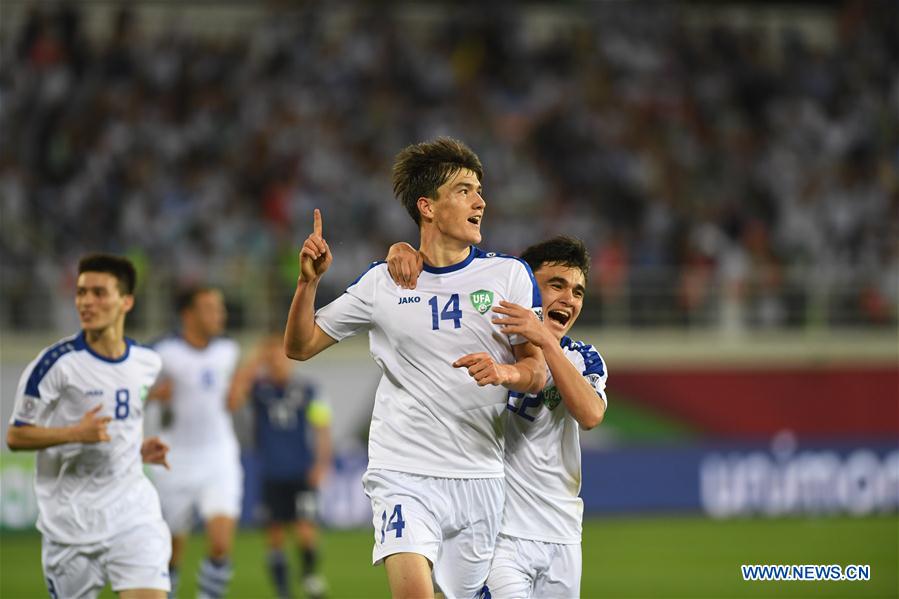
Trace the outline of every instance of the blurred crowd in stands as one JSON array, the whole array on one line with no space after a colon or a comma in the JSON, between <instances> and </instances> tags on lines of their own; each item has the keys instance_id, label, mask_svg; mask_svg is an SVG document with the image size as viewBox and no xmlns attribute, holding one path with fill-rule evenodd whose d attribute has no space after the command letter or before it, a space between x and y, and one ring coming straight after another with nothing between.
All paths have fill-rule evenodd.
<instances>
[{"instance_id":1,"label":"blurred crowd in stands","mask_svg":"<svg viewBox=\"0 0 899 599\"><path fill-rule=\"evenodd\" d=\"M899 60L897 5L891 1L824 4L826 40L812 42L799 26L770 31L691 17L688 4L628 2L530 5L475 3L433 5L323 2L292 5L235 34L197 36L186 21L148 30L141 21L140 3L116 12L105 36L88 36L80 3L35 4L2 44L0 71L0 183L4 327L41 327L51 297L69 293L74 265L80 253L96 249L127 253L142 264L149 283L166 288L206 280L234 289L248 286L286 306L296 278L296 250L311 229L312 209L320 206L335 259L322 299L335 296L395 240L418 240L413 224L392 193L389 173L393 157L406 144L444 134L462 139L480 155L485 167L485 248L514 253L550 235L564 233L584 238L594 257L585 320L628 326L702 324L734 328L787 326L895 323L899 274Z\"/></svg>"}]
</instances>

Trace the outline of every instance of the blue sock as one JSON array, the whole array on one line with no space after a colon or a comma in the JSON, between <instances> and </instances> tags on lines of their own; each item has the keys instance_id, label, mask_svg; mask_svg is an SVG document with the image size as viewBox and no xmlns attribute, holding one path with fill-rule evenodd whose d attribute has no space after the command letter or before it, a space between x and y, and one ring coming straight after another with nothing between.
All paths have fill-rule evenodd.
<instances>
[{"instance_id":1,"label":"blue sock","mask_svg":"<svg viewBox=\"0 0 899 599\"><path fill-rule=\"evenodd\" d=\"M201 565L198 583L199 590L202 596L218 599L225 596L232 573L231 563L227 558L221 559L206 558Z\"/></svg>"},{"instance_id":2,"label":"blue sock","mask_svg":"<svg viewBox=\"0 0 899 599\"><path fill-rule=\"evenodd\" d=\"M288 565L284 551L280 550L271 550L268 555L268 566L271 577L274 583L279 597L289 597L288 578Z\"/></svg>"},{"instance_id":3,"label":"blue sock","mask_svg":"<svg viewBox=\"0 0 899 599\"><path fill-rule=\"evenodd\" d=\"M168 599L175 599L177 595L177 589L179 577L178 572L178 567L170 565L169 567L170 591L168 594Z\"/></svg>"}]
</instances>

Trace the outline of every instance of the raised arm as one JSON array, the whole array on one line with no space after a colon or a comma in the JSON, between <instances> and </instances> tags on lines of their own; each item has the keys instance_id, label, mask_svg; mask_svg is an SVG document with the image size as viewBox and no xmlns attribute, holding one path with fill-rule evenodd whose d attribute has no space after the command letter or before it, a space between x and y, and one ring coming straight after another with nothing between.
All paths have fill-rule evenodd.
<instances>
[{"instance_id":1,"label":"raised arm","mask_svg":"<svg viewBox=\"0 0 899 599\"><path fill-rule=\"evenodd\" d=\"M78 423L65 427L46 427L28 424L15 424L9 427L7 435L7 445L12 450L38 450L69 443L94 443L110 441L110 437L107 431L107 425L113 418L106 416L97 416L102 407L98 405L86 413Z\"/></svg>"},{"instance_id":2,"label":"raised arm","mask_svg":"<svg viewBox=\"0 0 899 599\"><path fill-rule=\"evenodd\" d=\"M327 243L322 236L322 218L319 209L315 209L313 233L308 236L299 254L300 272L295 293L290 307L284 335L284 351L291 359L306 360L316 355L337 342L315 324L314 309L315 297L320 280L332 262L332 256Z\"/></svg>"}]
</instances>

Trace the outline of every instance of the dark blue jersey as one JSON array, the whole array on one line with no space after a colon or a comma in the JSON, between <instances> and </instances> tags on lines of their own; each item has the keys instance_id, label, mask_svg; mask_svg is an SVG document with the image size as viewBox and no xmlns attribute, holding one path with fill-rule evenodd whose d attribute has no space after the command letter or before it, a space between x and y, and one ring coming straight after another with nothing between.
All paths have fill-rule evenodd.
<instances>
[{"instance_id":1,"label":"dark blue jersey","mask_svg":"<svg viewBox=\"0 0 899 599\"><path fill-rule=\"evenodd\" d=\"M261 465L261 474L264 479L279 480L304 480L315 459L313 426L323 426L329 424L330 412L326 404L320 400L317 387L307 381L293 379L285 385L280 385L267 378L260 378L254 381L251 393L255 415L255 429L256 445Z\"/></svg>"}]
</instances>

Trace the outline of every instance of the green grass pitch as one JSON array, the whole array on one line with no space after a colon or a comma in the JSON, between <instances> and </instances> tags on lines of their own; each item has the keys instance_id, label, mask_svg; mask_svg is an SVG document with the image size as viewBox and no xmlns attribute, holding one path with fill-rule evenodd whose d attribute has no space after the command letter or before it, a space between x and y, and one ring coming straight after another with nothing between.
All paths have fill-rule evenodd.
<instances>
[{"instance_id":1,"label":"green grass pitch","mask_svg":"<svg viewBox=\"0 0 899 599\"><path fill-rule=\"evenodd\" d=\"M893 515L860 519L829 517L809 519L755 519L716 521L698 517L601 518L587 520L584 531L582 597L622 598L835 597L899 597L898 569L899 519ZM383 569L369 566L372 535L366 531L326 531L323 536L323 571L328 580L332 597L363 598L389 597ZM42 582L40 563L40 537L35 533L4 533L0 539L0 598L19 599L48 596ZM872 580L865 582L743 582L740 572L741 563L778 564L870 564ZM230 590L229 597L259 599L273 596L264 567L265 549L261 532L249 530L241 532L236 542L235 559L236 572ZM195 569L204 549L202 537L194 535L189 546L180 596L193 598ZM296 571L296 555L292 555L293 575ZM107 588L102 597L114 596Z\"/></svg>"}]
</instances>

